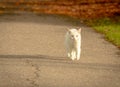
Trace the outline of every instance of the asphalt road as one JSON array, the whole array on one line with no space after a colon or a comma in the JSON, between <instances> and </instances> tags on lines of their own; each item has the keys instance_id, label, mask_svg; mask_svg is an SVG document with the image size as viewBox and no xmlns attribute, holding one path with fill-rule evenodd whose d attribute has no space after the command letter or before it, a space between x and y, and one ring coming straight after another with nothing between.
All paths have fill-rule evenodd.
<instances>
[{"instance_id":1,"label":"asphalt road","mask_svg":"<svg viewBox=\"0 0 120 87\"><path fill-rule=\"evenodd\" d=\"M30 14L10 15L1 15L0 18L0 87L120 87L120 50L116 47L110 43L104 40L104 36L97 33L92 29L79 22L79 21L71 18L58 16L54 15L36 15L32 14L28 13ZM82 29L82 52L81 59L78 61L72 61L71 59L67 58L65 49L64 44L64 37L66 32L66 28L71 28L74 27L81 27Z\"/></svg>"}]
</instances>

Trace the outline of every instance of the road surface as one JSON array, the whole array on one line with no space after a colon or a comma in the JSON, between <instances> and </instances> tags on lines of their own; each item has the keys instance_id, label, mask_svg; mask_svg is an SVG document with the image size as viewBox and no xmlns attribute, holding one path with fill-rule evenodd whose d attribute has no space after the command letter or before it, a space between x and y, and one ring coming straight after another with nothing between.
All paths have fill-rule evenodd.
<instances>
[{"instance_id":1,"label":"road surface","mask_svg":"<svg viewBox=\"0 0 120 87\"><path fill-rule=\"evenodd\" d=\"M38 15L27 13L29 14L9 15L1 15L0 18L0 87L120 87L120 50L116 47L110 43L104 40L104 36L97 33L92 29L86 26L79 21L71 18L53 15ZM66 28L73 28L80 27L82 28L82 50L81 59L78 61L72 61L71 59L67 58L65 49L64 44L64 37L66 32Z\"/></svg>"}]
</instances>

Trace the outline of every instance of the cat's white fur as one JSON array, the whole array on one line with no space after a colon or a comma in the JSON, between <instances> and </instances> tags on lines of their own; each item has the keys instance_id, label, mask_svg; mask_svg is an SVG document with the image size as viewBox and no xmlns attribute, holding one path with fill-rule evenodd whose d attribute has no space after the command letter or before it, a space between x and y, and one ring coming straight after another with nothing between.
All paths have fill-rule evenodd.
<instances>
[{"instance_id":1,"label":"cat's white fur","mask_svg":"<svg viewBox=\"0 0 120 87\"><path fill-rule=\"evenodd\" d=\"M78 29L68 29L68 30L65 37L65 43L68 57L72 59L73 60L77 59L78 61L80 59L81 51L81 27L80 29L76 30Z\"/></svg>"}]
</instances>

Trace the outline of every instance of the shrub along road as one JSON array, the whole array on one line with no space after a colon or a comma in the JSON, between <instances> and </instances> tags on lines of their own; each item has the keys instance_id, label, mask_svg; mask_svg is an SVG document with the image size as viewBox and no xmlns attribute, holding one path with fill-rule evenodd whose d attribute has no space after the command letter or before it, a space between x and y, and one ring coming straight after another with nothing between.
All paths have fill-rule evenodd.
<instances>
[{"instance_id":1,"label":"shrub along road","mask_svg":"<svg viewBox=\"0 0 120 87\"><path fill-rule=\"evenodd\" d=\"M1 15L0 18L0 87L120 87L120 50L116 47L103 39L103 36L95 32L95 31L76 20L70 18L53 15L44 15L24 14L21 14L17 15ZM64 44L64 36L66 32L66 28L71 28L73 27L81 27L82 29L82 52L81 59L78 61L73 61L67 58L65 49Z\"/></svg>"}]
</instances>

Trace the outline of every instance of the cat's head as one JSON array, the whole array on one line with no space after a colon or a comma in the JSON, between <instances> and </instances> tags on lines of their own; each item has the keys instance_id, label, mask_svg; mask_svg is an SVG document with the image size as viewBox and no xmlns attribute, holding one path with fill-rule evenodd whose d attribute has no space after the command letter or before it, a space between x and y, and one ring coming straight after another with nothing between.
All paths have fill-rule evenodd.
<instances>
[{"instance_id":1,"label":"cat's head","mask_svg":"<svg viewBox=\"0 0 120 87\"><path fill-rule=\"evenodd\" d=\"M75 40L79 40L81 36L81 28L77 29L68 29L68 32L71 39Z\"/></svg>"}]
</instances>

